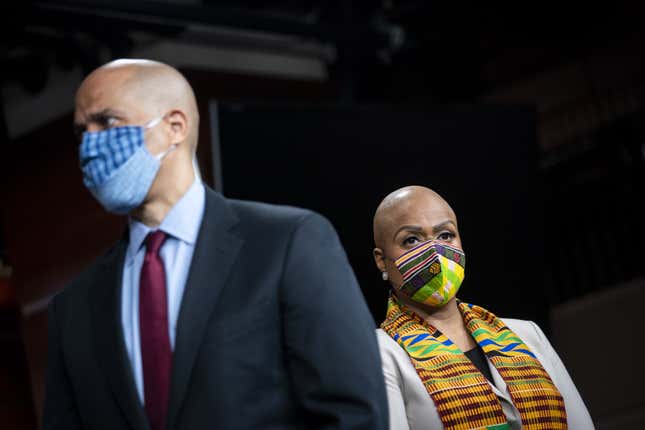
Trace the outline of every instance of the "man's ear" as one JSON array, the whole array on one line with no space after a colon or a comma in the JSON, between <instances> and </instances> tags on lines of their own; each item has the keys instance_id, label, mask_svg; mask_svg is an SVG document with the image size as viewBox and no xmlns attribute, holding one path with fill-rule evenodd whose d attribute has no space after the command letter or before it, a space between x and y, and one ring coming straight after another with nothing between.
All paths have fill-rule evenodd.
<instances>
[{"instance_id":1,"label":"man's ear","mask_svg":"<svg viewBox=\"0 0 645 430\"><path fill-rule=\"evenodd\" d=\"M170 124L171 144L179 144L187 140L189 128L189 121L187 115L182 111L177 109L170 112L167 116L167 120Z\"/></svg>"}]
</instances>

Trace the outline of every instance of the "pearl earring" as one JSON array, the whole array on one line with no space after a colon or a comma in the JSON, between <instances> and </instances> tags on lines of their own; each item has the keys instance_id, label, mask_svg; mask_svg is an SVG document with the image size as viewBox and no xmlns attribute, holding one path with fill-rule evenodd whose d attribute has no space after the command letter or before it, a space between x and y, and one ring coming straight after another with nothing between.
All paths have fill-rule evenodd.
<instances>
[{"instance_id":1,"label":"pearl earring","mask_svg":"<svg viewBox=\"0 0 645 430\"><path fill-rule=\"evenodd\" d=\"M382 278L385 282L386 281L389 279L388 273L384 271L383 273L382 271Z\"/></svg>"}]
</instances>

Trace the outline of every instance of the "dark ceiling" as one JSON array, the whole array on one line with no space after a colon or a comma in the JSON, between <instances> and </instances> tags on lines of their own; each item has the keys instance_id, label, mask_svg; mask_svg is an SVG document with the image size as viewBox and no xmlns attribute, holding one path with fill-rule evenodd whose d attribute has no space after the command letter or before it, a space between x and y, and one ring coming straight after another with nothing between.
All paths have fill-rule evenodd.
<instances>
[{"instance_id":1,"label":"dark ceiling","mask_svg":"<svg viewBox=\"0 0 645 430\"><path fill-rule=\"evenodd\" d=\"M99 50L107 47L112 57L127 56L133 45L129 30L141 30L166 37L178 36L191 24L273 32L331 44L337 49L338 54L330 66L332 80L338 83L340 97L348 101L364 101L448 103L467 101L494 88L585 55L591 50L621 38L643 38L641 20L645 15L645 6L640 2L621 1L579 5L527 4L493 8L481 2L470 4L410 0L366 1L329 1L263 0L183 2L179 1L67 1L44 0L19 2L3 13L0 71L2 82L17 81L30 92L38 92L46 83L46 66L53 63L63 67L82 66L87 72L100 64Z\"/></svg>"}]
</instances>

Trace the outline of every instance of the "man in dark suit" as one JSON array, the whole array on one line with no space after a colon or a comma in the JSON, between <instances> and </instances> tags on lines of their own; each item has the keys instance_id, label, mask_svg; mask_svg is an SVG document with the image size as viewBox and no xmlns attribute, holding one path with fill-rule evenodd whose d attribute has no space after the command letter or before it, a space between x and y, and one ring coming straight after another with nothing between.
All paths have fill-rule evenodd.
<instances>
[{"instance_id":1,"label":"man in dark suit","mask_svg":"<svg viewBox=\"0 0 645 430\"><path fill-rule=\"evenodd\" d=\"M301 209L226 199L202 184L193 166L199 117L192 89L180 73L165 64L142 60L119 60L98 68L83 82L76 95L75 125L82 140L79 150L84 183L107 211L129 215L129 227L123 238L51 301L49 323L49 353L43 423L46 429L294 429L386 429L387 406L373 322L333 227L320 215Z\"/></svg>"}]
</instances>

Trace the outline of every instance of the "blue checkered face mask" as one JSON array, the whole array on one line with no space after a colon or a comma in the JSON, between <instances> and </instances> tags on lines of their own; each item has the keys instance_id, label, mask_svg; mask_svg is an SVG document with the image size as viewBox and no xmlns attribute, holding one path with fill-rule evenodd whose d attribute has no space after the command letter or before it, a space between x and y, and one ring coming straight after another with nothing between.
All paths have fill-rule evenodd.
<instances>
[{"instance_id":1,"label":"blue checkered face mask","mask_svg":"<svg viewBox=\"0 0 645 430\"><path fill-rule=\"evenodd\" d=\"M83 183L108 212L119 214L127 214L142 204L153 182L160 167L160 161L177 146L171 146L168 150L156 156L151 155L144 143L144 132L162 122L163 117L159 117L142 126L121 126L95 132L85 132L79 149L80 166L83 173Z\"/></svg>"}]
</instances>

